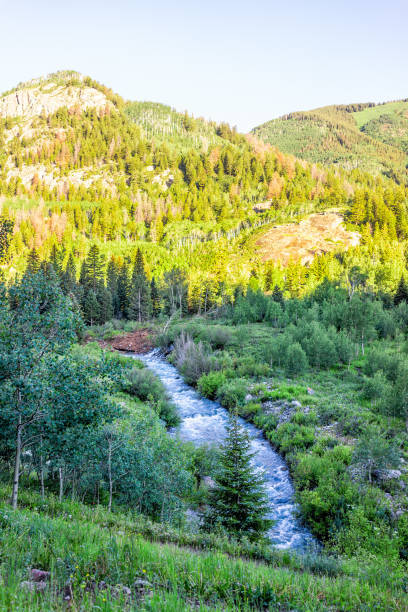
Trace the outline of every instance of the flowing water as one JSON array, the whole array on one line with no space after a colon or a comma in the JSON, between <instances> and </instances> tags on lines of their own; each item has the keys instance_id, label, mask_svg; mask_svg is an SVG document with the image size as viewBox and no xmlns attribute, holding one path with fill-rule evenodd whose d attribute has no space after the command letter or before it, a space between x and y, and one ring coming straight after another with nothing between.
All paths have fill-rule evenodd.
<instances>
[{"instance_id":1,"label":"flowing water","mask_svg":"<svg viewBox=\"0 0 408 612\"><path fill-rule=\"evenodd\" d=\"M270 507L269 517L275 521L269 535L274 545L283 549L287 548L304 549L315 544L313 536L299 521L296 515L296 506L294 502L294 492L287 466L279 454L274 451L259 429L240 418L242 425L250 435L252 451L256 453L252 463L264 471L266 486ZM146 355L136 355L140 360L160 378L178 411L181 421L178 431L180 439L198 444L209 443L220 444L226 434L226 427L229 418L228 411L218 403L202 397L191 387L185 383L176 369L155 349Z\"/></svg>"}]
</instances>

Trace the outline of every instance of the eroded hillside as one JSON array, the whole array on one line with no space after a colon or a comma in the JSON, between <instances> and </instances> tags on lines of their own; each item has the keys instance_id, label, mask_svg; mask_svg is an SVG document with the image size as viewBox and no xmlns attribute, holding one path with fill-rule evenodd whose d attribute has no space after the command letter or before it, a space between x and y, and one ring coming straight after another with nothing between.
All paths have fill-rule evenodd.
<instances>
[{"instance_id":1,"label":"eroded hillside","mask_svg":"<svg viewBox=\"0 0 408 612\"><path fill-rule=\"evenodd\" d=\"M256 243L263 261L271 261L279 262L285 265L290 261L299 261L303 264L308 264L317 256L338 249L345 249L359 244L360 238L359 233L346 230L343 225L343 219L338 213L326 213L324 214L312 214L298 224L288 224L275 226L263 233Z\"/></svg>"}]
</instances>

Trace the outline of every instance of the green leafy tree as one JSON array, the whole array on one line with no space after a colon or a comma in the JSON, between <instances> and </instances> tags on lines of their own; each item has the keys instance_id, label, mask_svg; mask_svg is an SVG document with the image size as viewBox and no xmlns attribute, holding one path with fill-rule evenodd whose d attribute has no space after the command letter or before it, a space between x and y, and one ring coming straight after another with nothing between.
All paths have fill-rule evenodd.
<instances>
[{"instance_id":1,"label":"green leafy tree","mask_svg":"<svg viewBox=\"0 0 408 612\"><path fill-rule=\"evenodd\" d=\"M354 466L357 468L362 476L367 479L371 485L374 473L383 471L392 468L398 467L400 459L398 450L395 442L387 440L383 435L378 432L373 432L367 431L360 439L355 448L352 461Z\"/></svg>"},{"instance_id":2,"label":"green leafy tree","mask_svg":"<svg viewBox=\"0 0 408 612\"><path fill-rule=\"evenodd\" d=\"M28 444L33 425L45 419L47 414L47 402L52 386L50 382L50 367L58 368L58 376L65 377L64 363L57 358L71 345L75 338L78 321L70 302L61 292L55 280L46 278L40 273L35 275L26 274L23 280L11 287L8 296L3 286L0 293L0 378L2 382L0 389L1 421L2 442L8 444L14 464L11 502L13 509L17 507L18 493L22 454L24 446Z\"/></svg>"},{"instance_id":3,"label":"green leafy tree","mask_svg":"<svg viewBox=\"0 0 408 612\"><path fill-rule=\"evenodd\" d=\"M240 426L237 417L232 415L227 436L221 450L220 463L220 469L215 478L216 485L212 491L209 501L209 510L205 522L207 529L219 525L235 537L241 538L245 536L252 540L261 540L272 525L272 521L266 517L268 510L267 498L264 486L264 480L251 463L253 455L250 450L250 441L247 432Z\"/></svg>"}]
</instances>

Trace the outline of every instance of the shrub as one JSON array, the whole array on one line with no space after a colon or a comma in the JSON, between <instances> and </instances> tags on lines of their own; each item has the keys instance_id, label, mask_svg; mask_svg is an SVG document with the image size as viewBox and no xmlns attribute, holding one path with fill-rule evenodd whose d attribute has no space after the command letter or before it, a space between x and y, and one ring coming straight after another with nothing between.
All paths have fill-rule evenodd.
<instances>
[{"instance_id":1,"label":"shrub","mask_svg":"<svg viewBox=\"0 0 408 612\"><path fill-rule=\"evenodd\" d=\"M176 367L183 375L187 383L195 385L201 376L215 369L216 362L211 357L201 342L196 344L193 340L191 336L182 332L179 337L175 340L174 347L174 359Z\"/></svg>"},{"instance_id":2,"label":"shrub","mask_svg":"<svg viewBox=\"0 0 408 612\"><path fill-rule=\"evenodd\" d=\"M253 356L245 356L239 360L238 364L236 368L236 373L238 377L252 377L256 378L263 377L267 376L270 372L269 368L266 364L261 362Z\"/></svg>"},{"instance_id":3,"label":"shrub","mask_svg":"<svg viewBox=\"0 0 408 612\"><path fill-rule=\"evenodd\" d=\"M168 427L175 427L180 424L180 417L174 404L166 399L162 399L157 402L155 406L158 416L166 423Z\"/></svg>"},{"instance_id":4,"label":"shrub","mask_svg":"<svg viewBox=\"0 0 408 612\"><path fill-rule=\"evenodd\" d=\"M306 355L304 351L299 343L295 342L288 347L286 352L285 367L287 371L290 375L297 375L303 373L307 369L308 365L308 360Z\"/></svg>"},{"instance_id":5,"label":"shrub","mask_svg":"<svg viewBox=\"0 0 408 612\"><path fill-rule=\"evenodd\" d=\"M381 370L377 370L372 378L366 378L363 387L363 397L367 399L373 400L377 400L384 396L387 392L389 386L386 378Z\"/></svg>"},{"instance_id":6,"label":"shrub","mask_svg":"<svg viewBox=\"0 0 408 612\"><path fill-rule=\"evenodd\" d=\"M299 425L315 425L318 423L318 419L316 411L302 412L304 411L300 410L293 415L291 421Z\"/></svg>"},{"instance_id":7,"label":"shrub","mask_svg":"<svg viewBox=\"0 0 408 612\"><path fill-rule=\"evenodd\" d=\"M202 339L208 341L212 348L217 349L222 349L231 344L233 339L233 335L231 331L227 328L217 326L211 327L211 326L206 328L205 333L201 335Z\"/></svg>"},{"instance_id":8,"label":"shrub","mask_svg":"<svg viewBox=\"0 0 408 612\"><path fill-rule=\"evenodd\" d=\"M244 405L245 399L247 392L247 381L240 379L234 379L223 384L220 388L218 392L218 398L221 404L228 409L232 409Z\"/></svg>"},{"instance_id":9,"label":"shrub","mask_svg":"<svg viewBox=\"0 0 408 612\"><path fill-rule=\"evenodd\" d=\"M367 479L371 484L374 473L389 469L398 467L400 458L397 446L395 441L387 441L384 436L377 432L373 432L367 431L359 441L355 448L353 455L353 464L363 478Z\"/></svg>"},{"instance_id":10,"label":"shrub","mask_svg":"<svg viewBox=\"0 0 408 612\"><path fill-rule=\"evenodd\" d=\"M267 432L268 439L285 454L295 450L305 450L314 444L314 430L312 427L308 427L289 422L281 424L279 428L272 432Z\"/></svg>"},{"instance_id":11,"label":"shrub","mask_svg":"<svg viewBox=\"0 0 408 612\"><path fill-rule=\"evenodd\" d=\"M146 401L151 398L155 401L161 400L165 394L164 388L160 380L149 370L145 368L141 369L134 367L126 373L125 391L132 395L137 397L142 401Z\"/></svg>"},{"instance_id":12,"label":"shrub","mask_svg":"<svg viewBox=\"0 0 408 612\"><path fill-rule=\"evenodd\" d=\"M211 371L207 374L203 374L199 379L197 385L198 390L201 395L210 399L214 399L217 397L218 389L226 382L226 378L224 373L220 371Z\"/></svg>"},{"instance_id":13,"label":"shrub","mask_svg":"<svg viewBox=\"0 0 408 612\"><path fill-rule=\"evenodd\" d=\"M262 407L260 403L251 402L249 403L244 405L240 410L240 415L247 419L251 420L262 411Z\"/></svg>"}]
</instances>

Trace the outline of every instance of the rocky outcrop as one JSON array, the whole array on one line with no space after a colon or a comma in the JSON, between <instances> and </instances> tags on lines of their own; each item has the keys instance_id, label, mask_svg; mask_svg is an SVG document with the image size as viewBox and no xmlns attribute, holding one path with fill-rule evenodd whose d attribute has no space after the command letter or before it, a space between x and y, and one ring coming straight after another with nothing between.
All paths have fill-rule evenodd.
<instances>
[{"instance_id":1,"label":"rocky outcrop","mask_svg":"<svg viewBox=\"0 0 408 612\"><path fill-rule=\"evenodd\" d=\"M21 117L27 119L42 115L51 115L57 110L62 107L74 107L78 106L83 110L90 108L103 108L107 106L113 108L112 102L108 101L104 93L96 89L90 87L66 86L53 86L51 82L49 87L42 86L29 88L18 89L0 99L0 116L5 117Z\"/></svg>"},{"instance_id":2,"label":"rocky outcrop","mask_svg":"<svg viewBox=\"0 0 408 612\"><path fill-rule=\"evenodd\" d=\"M311 214L299 223L286 224L273 227L263 233L256 243L260 255L264 261L278 261L285 265L291 261L299 261L303 264L309 264L317 256L338 249L346 249L359 244L360 236L357 232L352 232L345 229L343 225L343 218L335 212L320 214Z\"/></svg>"}]
</instances>

